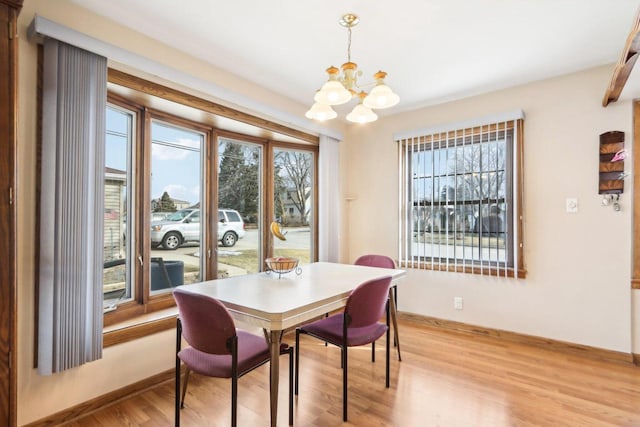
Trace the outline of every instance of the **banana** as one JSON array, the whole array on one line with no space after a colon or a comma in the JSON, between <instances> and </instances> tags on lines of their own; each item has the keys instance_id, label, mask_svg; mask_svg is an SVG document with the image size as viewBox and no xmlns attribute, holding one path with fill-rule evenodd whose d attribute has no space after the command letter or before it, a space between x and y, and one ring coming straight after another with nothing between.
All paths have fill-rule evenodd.
<instances>
[{"instance_id":1,"label":"banana","mask_svg":"<svg viewBox=\"0 0 640 427\"><path fill-rule=\"evenodd\" d=\"M286 236L282 233L279 222L273 221L270 226L271 233L276 237L281 240L286 240Z\"/></svg>"}]
</instances>

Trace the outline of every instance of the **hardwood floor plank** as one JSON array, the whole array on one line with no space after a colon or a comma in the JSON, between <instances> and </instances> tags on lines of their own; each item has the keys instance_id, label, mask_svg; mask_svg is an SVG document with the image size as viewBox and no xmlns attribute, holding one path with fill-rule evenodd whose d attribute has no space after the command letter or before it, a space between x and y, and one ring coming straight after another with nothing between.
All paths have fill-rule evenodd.
<instances>
[{"instance_id":1,"label":"hardwood floor plank","mask_svg":"<svg viewBox=\"0 0 640 427\"><path fill-rule=\"evenodd\" d=\"M478 336L441 329L401 319L403 361L399 363L392 353L390 389L384 387L384 339L376 347L376 363L370 362L370 347L349 349L349 422L343 425L366 426L527 427L640 426L640 367L554 351L489 336ZM339 350L303 335L301 339L300 392L294 403L294 425L316 427L342 425L342 375ZM167 381L159 386L69 423L73 427L96 426L173 426L173 382ZM230 422L230 384L228 380L206 378L193 374L191 378L184 409L181 414L182 426L228 426ZM239 379L238 401L238 424L242 426L269 425L268 365ZM278 425L287 426L288 369L281 369ZM284 340L291 343L294 337L287 335ZM281 366L287 366L284 357Z\"/></svg>"}]
</instances>

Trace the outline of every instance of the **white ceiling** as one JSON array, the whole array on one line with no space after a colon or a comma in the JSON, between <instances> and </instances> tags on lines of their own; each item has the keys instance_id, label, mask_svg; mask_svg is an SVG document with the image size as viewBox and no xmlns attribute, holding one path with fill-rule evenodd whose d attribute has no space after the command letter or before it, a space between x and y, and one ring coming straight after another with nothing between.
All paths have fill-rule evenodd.
<instances>
[{"instance_id":1,"label":"white ceiling","mask_svg":"<svg viewBox=\"0 0 640 427\"><path fill-rule=\"evenodd\" d=\"M361 23L352 30L352 59L364 73L361 83L373 82L371 75L380 69L388 72L387 83L401 97L401 103L387 113L403 111L616 62L623 48L640 1L636 0L396 0L392 2L376 0L153 0L71 0L82 6L165 43L306 105L310 105L315 92L325 80L324 70L330 65L340 66L347 58L347 30L338 24L339 17L349 12L359 15Z\"/></svg>"}]
</instances>

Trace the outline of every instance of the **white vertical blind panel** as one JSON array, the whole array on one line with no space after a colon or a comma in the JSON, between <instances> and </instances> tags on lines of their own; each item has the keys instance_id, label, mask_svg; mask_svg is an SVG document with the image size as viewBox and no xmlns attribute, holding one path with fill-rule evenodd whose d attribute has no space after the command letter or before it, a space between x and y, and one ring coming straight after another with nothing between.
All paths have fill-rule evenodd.
<instances>
[{"instance_id":1,"label":"white vertical blind panel","mask_svg":"<svg viewBox=\"0 0 640 427\"><path fill-rule=\"evenodd\" d=\"M318 245L319 251L318 257L319 261L339 262L340 232L341 228L340 209L339 162L339 141L328 136L321 134L319 144L318 173L319 213L318 217L319 239Z\"/></svg>"},{"instance_id":2,"label":"white vertical blind panel","mask_svg":"<svg viewBox=\"0 0 640 427\"><path fill-rule=\"evenodd\" d=\"M41 374L49 374L65 370L99 358L102 352L102 312L104 147L107 67L105 58L51 39L46 39L44 52L43 130L41 198L41 239L39 296L38 353L38 369Z\"/></svg>"}]
</instances>

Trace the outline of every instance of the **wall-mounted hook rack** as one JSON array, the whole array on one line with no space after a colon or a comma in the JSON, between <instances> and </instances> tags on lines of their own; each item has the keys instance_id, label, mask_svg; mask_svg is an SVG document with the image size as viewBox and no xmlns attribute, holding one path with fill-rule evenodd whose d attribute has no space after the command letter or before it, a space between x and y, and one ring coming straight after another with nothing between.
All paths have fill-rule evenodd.
<instances>
[{"instance_id":1,"label":"wall-mounted hook rack","mask_svg":"<svg viewBox=\"0 0 640 427\"><path fill-rule=\"evenodd\" d=\"M599 194L622 194L624 190L624 177L626 177L624 170L624 160L626 156L626 151L624 148L624 132L618 131L610 131L600 135L599 156Z\"/></svg>"},{"instance_id":2,"label":"wall-mounted hook rack","mask_svg":"<svg viewBox=\"0 0 640 427\"><path fill-rule=\"evenodd\" d=\"M619 203L620 198L620 194L606 194L603 196L602 203L602 207L612 205L614 210L618 212L619 211L621 210L620 201Z\"/></svg>"}]
</instances>

